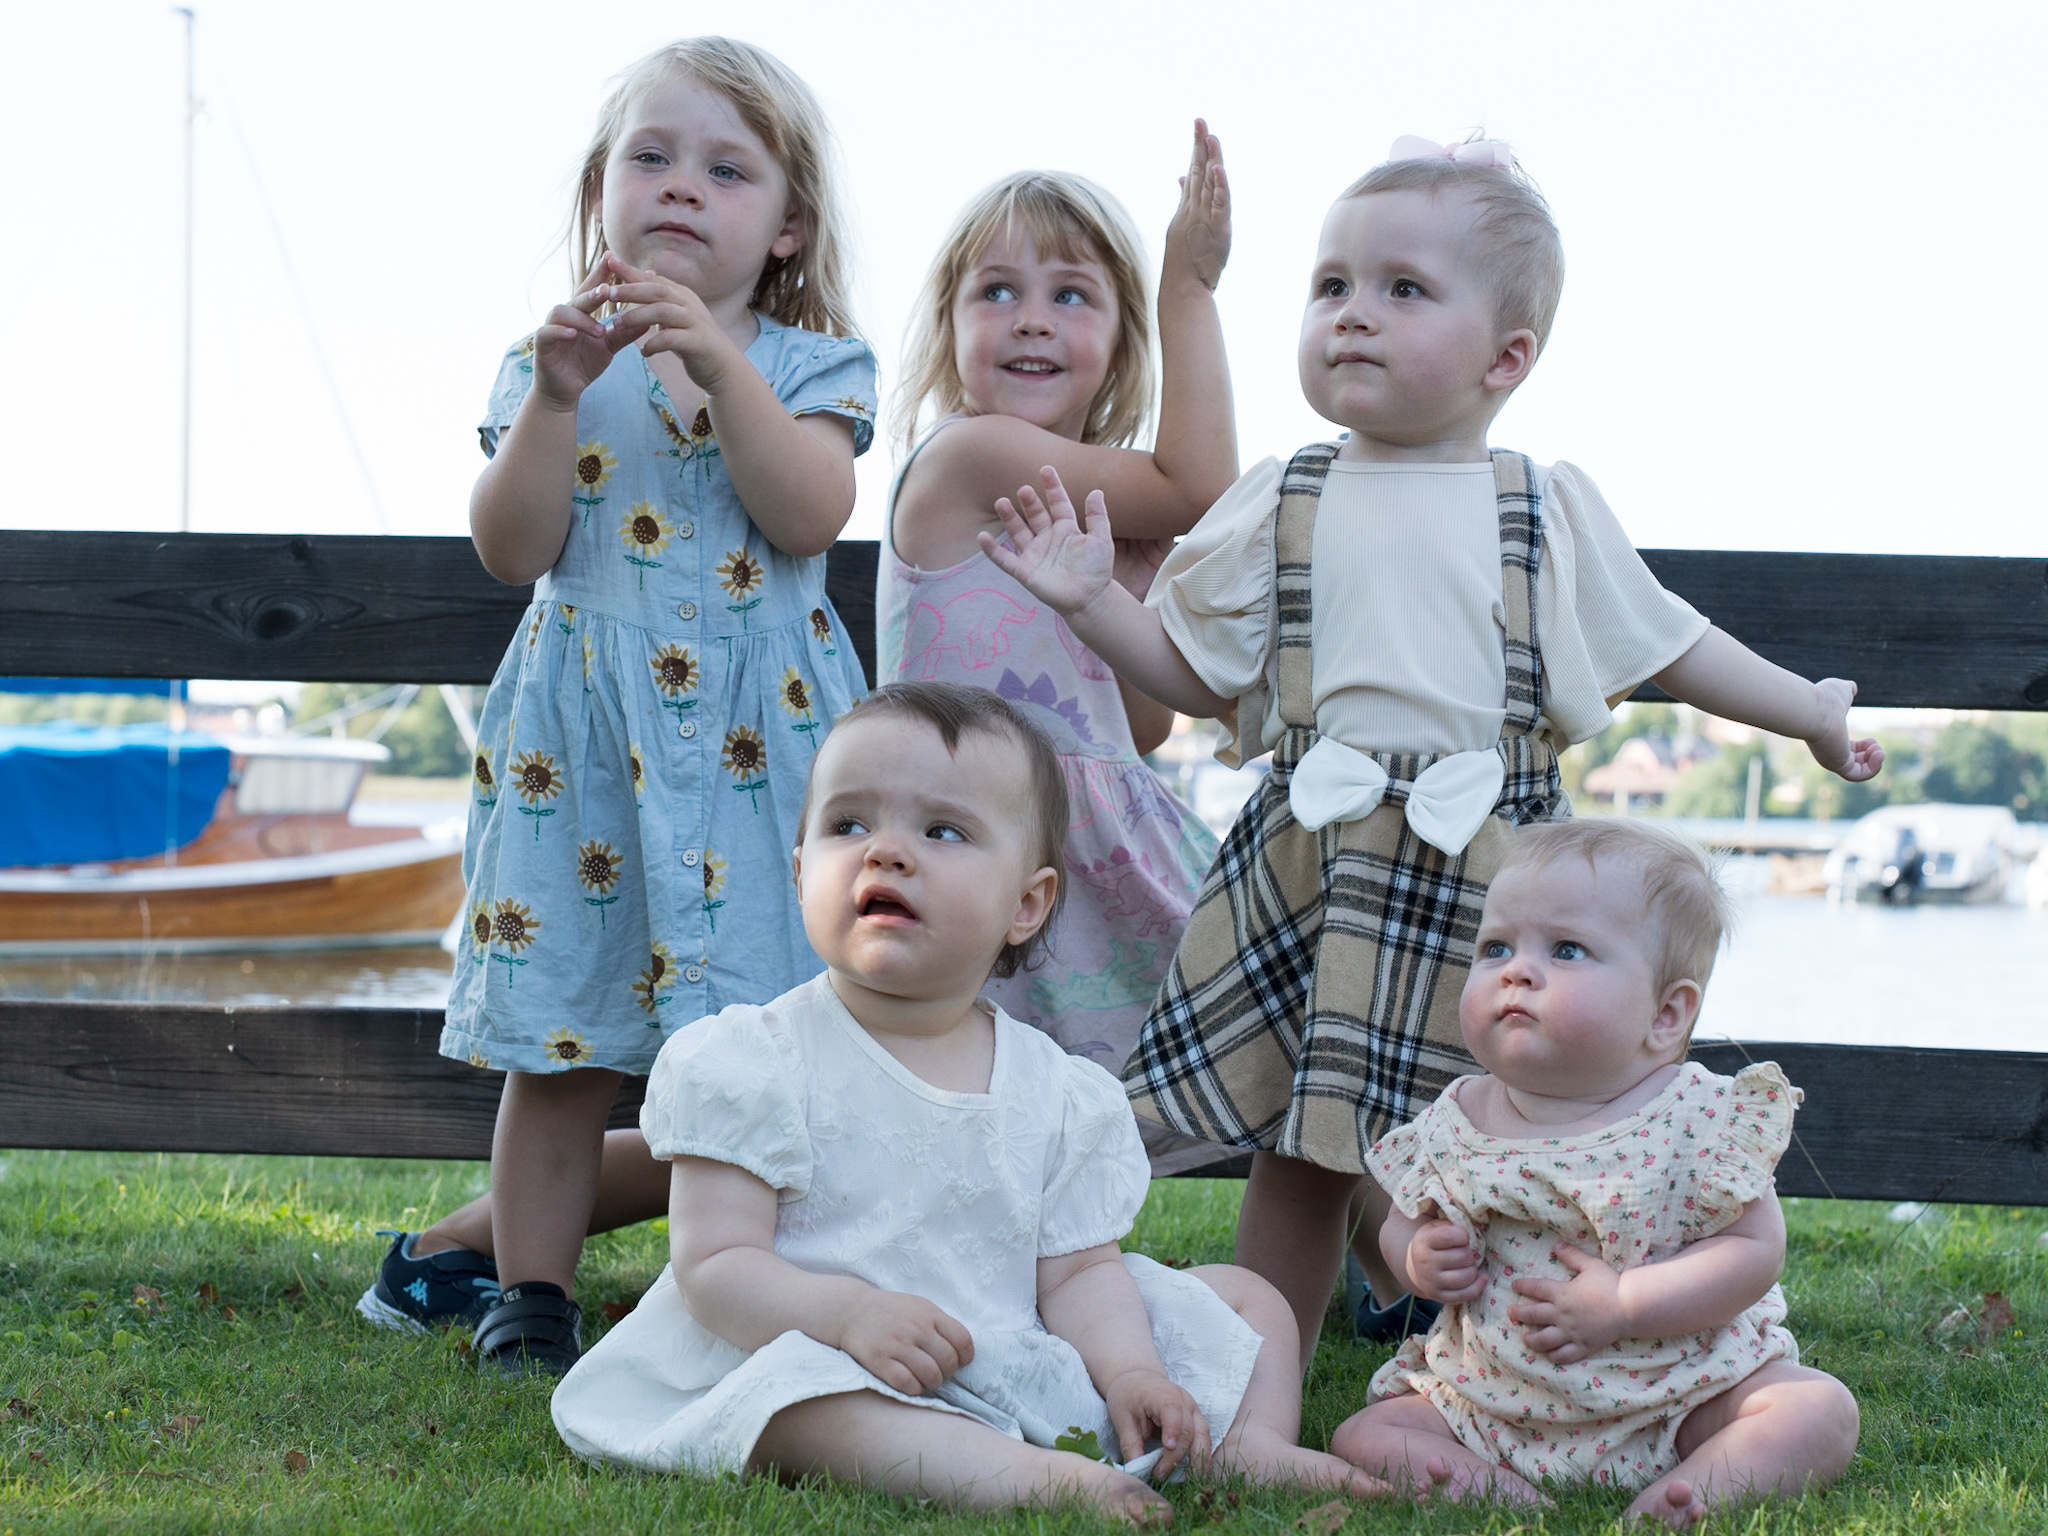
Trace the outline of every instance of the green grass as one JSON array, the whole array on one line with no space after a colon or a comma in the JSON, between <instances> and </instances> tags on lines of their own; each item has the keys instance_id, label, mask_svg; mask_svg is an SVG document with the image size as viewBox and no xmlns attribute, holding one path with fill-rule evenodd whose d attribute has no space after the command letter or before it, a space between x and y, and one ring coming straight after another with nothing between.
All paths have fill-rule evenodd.
<instances>
[{"instance_id":1,"label":"green grass","mask_svg":"<svg viewBox=\"0 0 2048 1536\"><path fill-rule=\"evenodd\" d=\"M633 1531L1094 1530L1098 1522L1076 1509L969 1518L836 1488L646 1477L597 1471L569 1457L552 1431L545 1385L483 1382L469 1369L458 1335L411 1341L362 1326L351 1309L384 1247L374 1228L418 1223L481 1188L481 1166L370 1161L0 1152L0 1404L0 1466L0 1534L64 1530ZM1841 1376L1864 1405L1863 1445L1846 1480L1827 1494L1724 1516L1709 1528L1745 1532L2040 1532L2048 1527L2048 1211L1940 1207L1907 1225L1866 1204L1790 1201L1792 1325L1809 1361ZM1573 1491L1542 1517L1394 1502L1357 1507L1348 1531L1569 1533L1613 1530L1623 1500ZM1155 1188L1131 1245L1163 1260L1208 1261L1227 1257L1239 1185L1178 1180ZM600 1328L606 1303L629 1303L665 1258L660 1223L594 1241L583 1264L582 1300ZM1175 1488L1178 1528L1290 1532L1319 1495ZM1326 1342L1308 1387L1305 1437L1318 1445L1356 1404L1384 1351ZM2008 1297L2016 1322L1985 1346L1969 1324L1938 1331L1956 1307L1978 1310L1987 1291Z\"/></svg>"}]
</instances>

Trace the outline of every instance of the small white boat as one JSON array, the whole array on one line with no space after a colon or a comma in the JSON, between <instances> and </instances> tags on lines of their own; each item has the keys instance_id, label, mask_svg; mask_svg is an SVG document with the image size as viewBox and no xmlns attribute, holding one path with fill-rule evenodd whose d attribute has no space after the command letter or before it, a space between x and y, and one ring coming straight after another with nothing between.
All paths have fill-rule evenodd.
<instances>
[{"instance_id":1,"label":"small white boat","mask_svg":"<svg viewBox=\"0 0 2048 1536\"><path fill-rule=\"evenodd\" d=\"M1881 807L1860 819L1827 859L1824 871L1829 899L1906 905L1917 903L1996 903L2004 901L2013 870L2019 824L2007 807L1929 803Z\"/></svg>"},{"instance_id":2,"label":"small white boat","mask_svg":"<svg viewBox=\"0 0 2048 1536\"><path fill-rule=\"evenodd\" d=\"M461 831L355 825L348 812L363 776L390 751L371 741L319 737L217 736L151 727L0 730L0 955L311 948L435 943L458 910L462 897Z\"/></svg>"}]
</instances>

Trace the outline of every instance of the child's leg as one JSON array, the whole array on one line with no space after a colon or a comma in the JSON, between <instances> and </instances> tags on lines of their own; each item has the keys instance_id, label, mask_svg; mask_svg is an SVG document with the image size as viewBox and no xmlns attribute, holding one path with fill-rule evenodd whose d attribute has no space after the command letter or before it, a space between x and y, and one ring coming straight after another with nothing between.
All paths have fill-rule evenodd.
<instances>
[{"instance_id":1,"label":"child's leg","mask_svg":"<svg viewBox=\"0 0 2048 1536\"><path fill-rule=\"evenodd\" d=\"M493 1240L501 1280L507 1287L533 1282L552 1283L573 1297L574 1272L595 1204L602 1157L604 1124L622 1074L606 1069L587 1068L552 1074L508 1072L495 1127L492 1152Z\"/></svg>"},{"instance_id":2,"label":"child's leg","mask_svg":"<svg viewBox=\"0 0 2048 1536\"><path fill-rule=\"evenodd\" d=\"M1086 1500L1114 1519L1143 1523L1170 1520L1171 1506L1141 1480L1083 1456L1030 1445L963 1416L914 1407L869 1391L813 1399L784 1409L771 1419L750 1457L750 1468L793 1477L822 1474L836 1480L881 1488L893 1495L930 1497L973 1509L1001 1509L1066 1499Z\"/></svg>"},{"instance_id":3,"label":"child's leg","mask_svg":"<svg viewBox=\"0 0 2048 1536\"><path fill-rule=\"evenodd\" d=\"M1263 1341L1236 1416L1222 1443L1212 1453L1213 1466L1222 1473L1242 1473L1254 1482L1281 1482L1328 1486L1359 1498L1385 1493L1387 1488L1338 1457L1299 1446L1302 1390L1293 1312L1275 1287L1248 1271L1234 1266L1212 1265L1191 1270L1243 1319Z\"/></svg>"},{"instance_id":4,"label":"child's leg","mask_svg":"<svg viewBox=\"0 0 2048 1536\"><path fill-rule=\"evenodd\" d=\"M605 1133L597 1192L587 1235L613 1230L668 1214L670 1164L652 1158L638 1129L618 1129ZM495 1255L493 1231L493 1192L489 1190L420 1232L412 1251L422 1257L452 1248L464 1248L487 1255Z\"/></svg>"},{"instance_id":5,"label":"child's leg","mask_svg":"<svg viewBox=\"0 0 2048 1536\"><path fill-rule=\"evenodd\" d=\"M1368 1405L1341 1424L1332 1436L1332 1452L1375 1476L1385 1478L1397 1493L1426 1494L1439 1491L1456 1501L1490 1499L1513 1504L1548 1504L1552 1502L1526 1479L1469 1449L1455 1436L1438 1410L1422 1395L1406 1392Z\"/></svg>"},{"instance_id":6,"label":"child's leg","mask_svg":"<svg viewBox=\"0 0 2048 1536\"><path fill-rule=\"evenodd\" d=\"M1709 1507L1778 1494L1796 1495L1834 1482L1848 1465L1857 1443L1861 1415L1854 1397L1838 1380L1818 1370L1778 1361L1765 1365L1726 1392L1694 1408L1680 1428L1676 1446L1683 1460L1670 1474L1644 1490L1631 1507L1631 1513L1683 1528L1703 1519Z\"/></svg>"},{"instance_id":7,"label":"child's leg","mask_svg":"<svg viewBox=\"0 0 2048 1536\"><path fill-rule=\"evenodd\" d=\"M1299 1344L1299 1369L1305 1375L1337 1279L1345 1243L1348 1206L1362 1176L1336 1172L1312 1163L1263 1151L1255 1153L1236 1231L1235 1262L1271 1283L1286 1301L1294 1316Z\"/></svg>"}]
</instances>

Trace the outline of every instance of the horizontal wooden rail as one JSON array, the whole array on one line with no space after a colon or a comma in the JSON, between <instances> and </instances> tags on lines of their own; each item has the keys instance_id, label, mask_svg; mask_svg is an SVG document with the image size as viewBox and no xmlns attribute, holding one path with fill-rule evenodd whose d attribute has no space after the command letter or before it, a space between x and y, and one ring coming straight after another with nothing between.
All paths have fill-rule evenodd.
<instances>
[{"instance_id":1,"label":"horizontal wooden rail","mask_svg":"<svg viewBox=\"0 0 2048 1536\"><path fill-rule=\"evenodd\" d=\"M197 535L0 531L0 675L191 677L317 681L482 683L490 679L530 595L484 573L467 539L444 537ZM1853 677L1865 704L2020 710L2048 708L2048 560L1652 550L1644 555L1659 579L1764 655L1803 674ZM872 677L875 544L844 540L830 552L828 589Z\"/></svg>"},{"instance_id":2,"label":"horizontal wooden rail","mask_svg":"<svg viewBox=\"0 0 2048 1536\"><path fill-rule=\"evenodd\" d=\"M210 1008L180 1005L27 1001L0 1003L0 1145L19 1147L487 1159L501 1077L437 1055L439 1010L369 1008ZM2048 1205L2048 1054L1775 1043L1703 1043L1694 1054L1718 1071L1732 1073L1749 1060L1776 1060L1805 1092L1796 1145L1779 1166L1779 1188L1793 1195ZM644 1080L628 1078L612 1123L634 1124Z\"/></svg>"}]
</instances>

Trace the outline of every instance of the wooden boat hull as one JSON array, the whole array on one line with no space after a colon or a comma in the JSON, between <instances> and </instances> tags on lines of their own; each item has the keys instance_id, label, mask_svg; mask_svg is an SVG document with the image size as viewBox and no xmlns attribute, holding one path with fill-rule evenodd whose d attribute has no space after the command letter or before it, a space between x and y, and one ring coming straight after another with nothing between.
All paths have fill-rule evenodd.
<instances>
[{"instance_id":1,"label":"wooden boat hull","mask_svg":"<svg viewBox=\"0 0 2048 1536\"><path fill-rule=\"evenodd\" d=\"M353 947L437 942L459 909L463 892L460 838L407 837L373 845L291 857L140 869L0 872L0 954L128 953L167 950Z\"/></svg>"}]
</instances>

